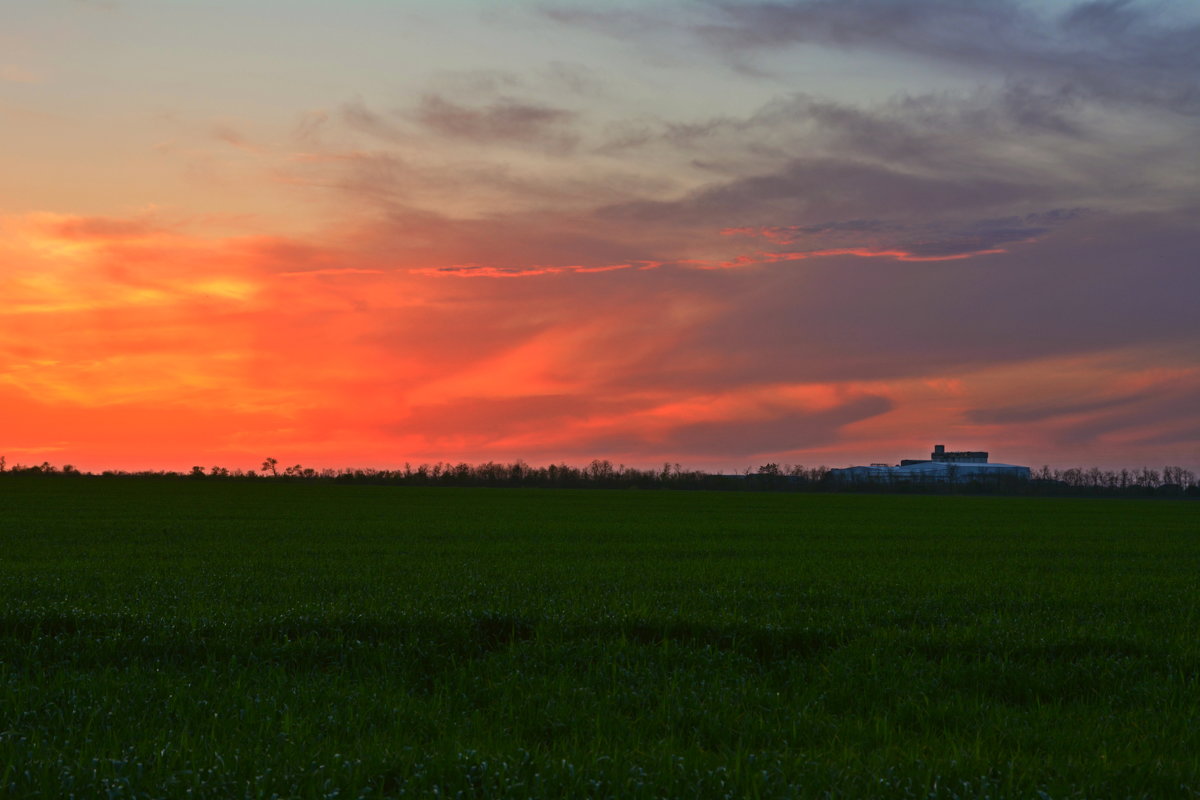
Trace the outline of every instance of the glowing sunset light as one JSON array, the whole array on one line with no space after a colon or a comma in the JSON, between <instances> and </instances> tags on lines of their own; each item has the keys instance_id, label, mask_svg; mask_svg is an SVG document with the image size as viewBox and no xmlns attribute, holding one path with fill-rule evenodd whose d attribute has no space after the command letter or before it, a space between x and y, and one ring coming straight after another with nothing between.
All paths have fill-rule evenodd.
<instances>
[{"instance_id":1,"label":"glowing sunset light","mask_svg":"<svg viewBox=\"0 0 1200 800\"><path fill-rule=\"evenodd\" d=\"M68 462L85 469L256 467L266 455L316 468L449 460L612 461L729 470L768 462L836 465L898 459L940 441L988 450L1010 464L1200 467L1200 270L1197 68L1160 55L1200 23L1191 4L955 3L954 24L907 0L903 31L891 37L877 18L897 3L640 2L588 10L569 2L414 4L348 3L335 26L316 4L252 3L239 8L129 0L117 3L28 4L0 11L0 31L32 44L0 68L0 451L11 463ZM821 65L834 53L861 66L836 76Z\"/></svg>"}]
</instances>

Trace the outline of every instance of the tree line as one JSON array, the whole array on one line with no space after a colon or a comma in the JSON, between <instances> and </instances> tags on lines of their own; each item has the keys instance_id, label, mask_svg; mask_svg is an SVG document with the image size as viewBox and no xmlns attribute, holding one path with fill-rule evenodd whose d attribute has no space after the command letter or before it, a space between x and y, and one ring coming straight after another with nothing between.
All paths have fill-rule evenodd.
<instances>
[{"instance_id":1,"label":"tree line","mask_svg":"<svg viewBox=\"0 0 1200 800\"><path fill-rule=\"evenodd\" d=\"M187 472L107 470L99 473L84 472L69 464L11 465L0 455L0 474L95 477L147 477L201 480L262 480L381 484L417 486L652 489L680 489L742 491L935 493L976 493L1042 495L1139 496L1200 496L1200 480L1193 471L1179 467L1102 470L1098 468L1035 469L1030 480L1000 479L954 483L848 484L835 481L826 466L809 468L799 465L768 463L733 474L721 474L683 468L679 463L664 463L660 469L640 469L598 458L581 467L564 463L534 466L520 459L506 463L491 461L474 464L462 462L407 463L400 469L353 468L319 469L296 464L283 466L276 458L267 457L257 470L194 466Z\"/></svg>"}]
</instances>

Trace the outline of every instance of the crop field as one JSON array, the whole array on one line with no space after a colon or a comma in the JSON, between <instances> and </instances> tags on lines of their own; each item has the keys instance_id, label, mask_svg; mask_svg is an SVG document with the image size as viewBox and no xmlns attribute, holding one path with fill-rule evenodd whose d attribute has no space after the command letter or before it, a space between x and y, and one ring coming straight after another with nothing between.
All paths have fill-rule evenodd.
<instances>
[{"instance_id":1,"label":"crop field","mask_svg":"<svg viewBox=\"0 0 1200 800\"><path fill-rule=\"evenodd\" d=\"M0 476L0 797L615 797L1103 797L1194 797L1200 794L1200 503L1185 501L553 490L428 489L291 482Z\"/></svg>"}]
</instances>

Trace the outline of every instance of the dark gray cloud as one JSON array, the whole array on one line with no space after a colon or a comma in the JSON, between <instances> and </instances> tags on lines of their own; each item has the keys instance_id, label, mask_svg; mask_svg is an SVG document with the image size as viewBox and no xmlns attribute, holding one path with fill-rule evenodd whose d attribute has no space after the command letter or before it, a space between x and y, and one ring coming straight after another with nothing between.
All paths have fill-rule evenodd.
<instances>
[{"instance_id":1,"label":"dark gray cloud","mask_svg":"<svg viewBox=\"0 0 1200 800\"><path fill-rule=\"evenodd\" d=\"M1039 425L1050 431L1055 443L1067 449L1093 445L1114 433L1133 446L1172 446L1177 450L1190 443L1192 447L1200 446L1200 428L1195 417L1200 406L1200 381L1194 373L1181 372L1178 376L1162 378L1133 391L1123 390L1113 396L1085 399L1036 401L968 410L965 415L970 421L990 425Z\"/></svg>"},{"instance_id":2,"label":"dark gray cloud","mask_svg":"<svg viewBox=\"0 0 1200 800\"><path fill-rule=\"evenodd\" d=\"M1200 271L1191 267L1200 235L1181 221L1096 215L1050 232L1034 245L1015 247L1011 252L966 260L899 264L891 260L836 256L759 268L694 273L686 281L689 291L722 299L722 310L674 342L681 355L663 352L630 380L678 385L757 384L779 381L872 380L954 373L986 364L1015 363L1141 346L1200 346L1200 319L1194 312L1194 296L1200 296ZM698 352L707 356L703 365L683 354Z\"/></svg>"},{"instance_id":3,"label":"dark gray cloud","mask_svg":"<svg viewBox=\"0 0 1200 800\"><path fill-rule=\"evenodd\" d=\"M442 136L487 145L519 144L537 148L547 153L565 154L574 148L579 137L571 128L577 114L568 110L505 98L501 98L485 105L473 106L452 101L441 93L424 94L414 110L381 113L370 108L359 98L341 106L341 117L350 128L378 139L394 143L413 142L414 132L405 125L410 119L426 131Z\"/></svg>"},{"instance_id":4,"label":"dark gray cloud","mask_svg":"<svg viewBox=\"0 0 1200 800\"><path fill-rule=\"evenodd\" d=\"M1159 4L1104 1L1078 3L1054 18L1035 5L1003 0L794 0L775 2L713 2L704 6L710 17L691 23L699 34L722 49L737 53L805 44L882 50L929 60L953 63L965 68L1049 82L1105 99L1151 104L1183 114L1200 114L1200 26L1195 19L1182 21Z\"/></svg>"},{"instance_id":5,"label":"dark gray cloud","mask_svg":"<svg viewBox=\"0 0 1200 800\"><path fill-rule=\"evenodd\" d=\"M984 424L1000 424L1040 422L1064 417L1084 415L1129 406L1143 398L1138 394L1126 394L1118 397L1081 401L1061 401L1026 403L993 408L971 409L965 414L970 421Z\"/></svg>"},{"instance_id":6,"label":"dark gray cloud","mask_svg":"<svg viewBox=\"0 0 1200 800\"><path fill-rule=\"evenodd\" d=\"M1165 198L1159 176L1187 174L1188 139L1174 134L1166 141L1130 132L1137 128L1097 126L1069 94L1050 96L1017 86L975 91L965 96L938 95L902 96L877 106L857 107L798 93L781 97L745 118L719 117L694 122L646 121L611 131L600 152L636 158L678 158L689 153L692 168L702 168L714 177L710 183L672 200L635 201L602 210L602 214L730 227L747 224L801 224L871 215L928 217L949 213L1027 213L1030 205L1161 204Z\"/></svg>"},{"instance_id":7,"label":"dark gray cloud","mask_svg":"<svg viewBox=\"0 0 1200 800\"><path fill-rule=\"evenodd\" d=\"M596 151L608 154L648 150L696 153L696 158L715 163L737 163L736 159L782 163L800 156L862 159L970 174L1045 174L1047 159L1038 157L1049 152L1064 163L1056 172L1067 172L1085 153L1071 153L1099 142L1103 137L1086 105L1070 90L1049 90L1014 83L996 87L982 87L966 93L903 94L873 106L857 106L797 91L778 97L746 117L723 115L701 120L683 121L645 119L612 126ZM1031 155L1037 160L1036 170L1024 161Z\"/></svg>"},{"instance_id":8,"label":"dark gray cloud","mask_svg":"<svg viewBox=\"0 0 1200 800\"><path fill-rule=\"evenodd\" d=\"M486 143L520 142L532 144L562 152L571 150L579 138L567 127L575 118L575 113L567 110L509 99L502 99L487 106L473 107L458 104L440 95L429 94L423 97L413 117L421 124L439 134Z\"/></svg>"},{"instance_id":9,"label":"dark gray cloud","mask_svg":"<svg viewBox=\"0 0 1200 800\"><path fill-rule=\"evenodd\" d=\"M1160 384L1148 388L1136 396L1106 409L1097 409L1096 413L1085 414L1083 419L1062 426L1056 430L1056 442L1067 447L1090 444L1112 434L1119 434L1137 444L1172 444L1178 447L1188 442L1200 445L1200 432L1196 423L1197 411L1200 406L1200 386L1194 380Z\"/></svg>"},{"instance_id":10,"label":"dark gray cloud","mask_svg":"<svg viewBox=\"0 0 1200 800\"><path fill-rule=\"evenodd\" d=\"M1140 437L1136 443L1145 446L1168 446L1174 449L1181 449L1191 450L1191 463L1200 463L1200 424L1188 423L1162 432ZM1184 420L1189 419L1191 412L1186 410ZM1186 460L1188 456L1183 458L1178 460Z\"/></svg>"},{"instance_id":11,"label":"dark gray cloud","mask_svg":"<svg viewBox=\"0 0 1200 800\"><path fill-rule=\"evenodd\" d=\"M649 27L656 27L660 30L667 26L669 20L673 15L657 15L638 10L625 9L615 10L599 10L574 6L568 6L551 2L542 6L541 13L551 19L564 24L587 27L618 36L631 38L643 36Z\"/></svg>"},{"instance_id":12,"label":"dark gray cloud","mask_svg":"<svg viewBox=\"0 0 1200 800\"><path fill-rule=\"evenodd\" d=\"M831 444L839 440L842 427L891 411L894 404L884 396L864 395L828 410L817 412L791 411L766 419L704 422L684 425L672 429L666 441L658 443L673 452L703 456L718 455L748 457L791 449L814 448Z\"/></svg>"},{"instance_id":13,"label":"dark gray cloud","mask_svg":"<svg viewBox=\"0 0 1200 800\"><path fill-rule=\"evenodd\" d=\"M985 251L1042 236L1053 226L1027 218L1033 208L1081 206L1131 208L1170 207L1197 197L1194 140L1186 121L1146 136L1140 117L1097 118L1093 95L1071 82L1042 81L1034 73L996 71L1006 79L965 93L900 94L885 102L860 106L799 92L785 94L745 117L723 115L697 120L640 118L589 131L574 112L550 103L503 96L504 87L530 89L532 84L514 75L426 93L414 107L382 113L356 101L341 108L344 123L385 143L383 152L364 151L341 160L348 189L415 210L422 191L504 195L507 208L490 215L488 224L509 226L503 241L532 240L550 228L541 221L567 222L567 240L580 242L582 256L569 257L561 247L523 247L488 266L521 265L521 258L539 251L560 253L559 263L587 262L587 253L600 248L625 260L681 260L692 256L721 229L744 226L801 228L874 219L882 227L855 238L842 230L846 244L903 248L915 257L945 257ZM976 3L945 0L858 0L851 2L708 2L664 17L663 25L691 29L740 52L818 40L856 47L917 48L913 42L934 41L933 57L967 59L1013 47L1057 54L1071 35L1090 42L1132 35L1135 54L1145 50L1145 37L1170 37L1144 8L1106 4L1077 5L1069 15L1050 19L1014 2ZM485 156L487 145L516 146L554 156L574 154L593 171L568 180L550 173L523 172ZM422 172L400 154L429 134L470 146L471 162ZM550 8L545 13L567 23L609 27L630 22L637 36L659 36L643 12ZM586 67L550 64L559 88L587 94L597 87ZM672 197L660 166L664 161L691 178ZM994 29L996 42L955 41L954 34ZM982 217L1009 218L1007 223L980 224ZM1118 67L1125 51L1115 47L1110 56ZM695 178L706 173L711 180L697 187Z\"/></svg>"},{"instance_id":14,"label":"dark gray cloud","mask_svg":"<svg viewBox=\"0 0 1200 800\"><path fill-rule=\"evenodd\" d=\"M561 23L586 27L632 41L661 38L662 30L689 31L727 56L736 68L752 71L765 69L753 61L755 55L801 45L889 53L974 71L981 75L1031 81L1105 100L1148 105L1186 115L1200 114L1200 22L1186 4L1095 0L1077 3L1054 15L1039 5L1010 0L713 0L703 3L680 3L667 9L595 11L549 3L543 13ZM1036 109L1025 109L1036 117L1042 113Z\"/></svg>"},{"instance_id":15,"label":"dark gray cloud","mask_svg":"<svg viewBox=\"0 0 1200 800\"><path fill-rule=\"evenodd\" d=\"M967 223L946 222L906 226L890 239L899 248L917 257L944 257L989 252L1017 243L1031 242L1047 234L1056 227L1077 219L1085 212L1081 209L1058 209L1047 212L1035 212L1025 215Z\"/></svg>"},{"instance_id":16,"label":"dark gray cloud","mask_svg":"<svg viewBox=\"0 0 1200 800\"><path fill-rule=\"evenodd\" d=\"M757 237L766 243L791 252L815 252L853 248L872 248L878 250L899 250L920 258L947 257L987 252L1015 243L1033 241L1057 227L1081 218L1088 213L1085 209L1073 208L1034 212L1023 215L973 221L948 219L932 222L908 222L874 219L824 222L812 225L779 226L728 230L726 234Z\"/></svg>"},{"instance_id":17,"label":"dark gray cloud","mask_svg":"<svg viewBox=\"0 0 1200 800\"><path fill-rule=\"evenodd\" d=\"M811 220L868 215L912 217L956 213L972 209L982 211L1000 209L1017 202L1042 203L1057 193L1052 186L983 177L915 174L883 165L836 159L797 159L774 173L747 176L702 188L677 201L639 201L610 206L597 211L601 218L657 223L669 222L722 227L750 224L772 224L784 220Z\"/></svg>"},{"instance_id":18,"label":"dark gray cloud","mask_svg":"<svg viewBox=\"0 0 1200 800\"><path fill-rule=\"evenodd\" d=\"M567 213L543 214L536 212L513 213L465 220L398 209L372 231L374 246L395 253L402 263L447 266L474 264L487 267L528 269L540 266L572 266L595 267L631 262L668 260L668 250L653 241L653 237L641 238L622 231L597 226L590 219L574 217Z\"/></svg>"}]
</instances>

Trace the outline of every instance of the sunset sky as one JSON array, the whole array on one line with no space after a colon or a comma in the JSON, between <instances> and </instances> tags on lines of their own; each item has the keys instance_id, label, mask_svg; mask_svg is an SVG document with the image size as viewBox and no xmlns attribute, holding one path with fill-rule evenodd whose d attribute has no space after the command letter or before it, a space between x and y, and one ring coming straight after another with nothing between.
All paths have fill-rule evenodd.
<instances>
[{"instance_id":1,"label":"sunset sky","mask_svg":"<svg viewBox=\"0 0 1200 800\"><path fill-rule=\"evenodd\" d=\"M993 460L1035 466L1200 467L1200 11L1196 2L1013 2L1009 0L338 0L5 0L0 3L0 452L10 463L70 463L84 469L256 468L265 456L313 467L392 466L438 460L662 464L731 472L767 462L836 466L922 456L935 444L991 451Z\"/></svg>"}]
</instances>

